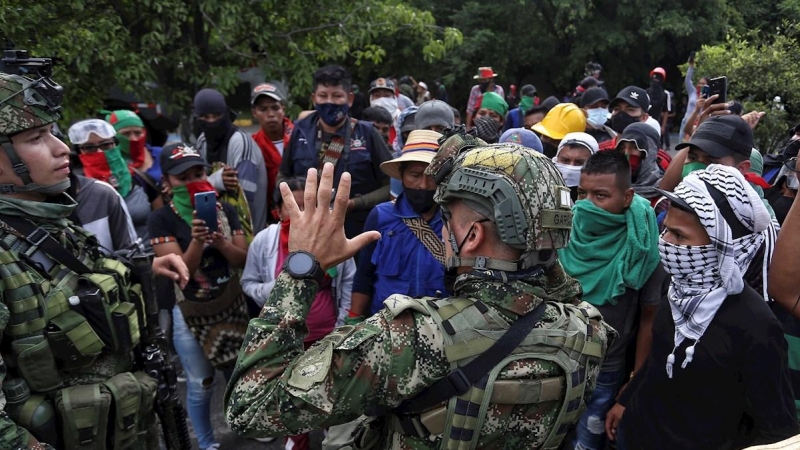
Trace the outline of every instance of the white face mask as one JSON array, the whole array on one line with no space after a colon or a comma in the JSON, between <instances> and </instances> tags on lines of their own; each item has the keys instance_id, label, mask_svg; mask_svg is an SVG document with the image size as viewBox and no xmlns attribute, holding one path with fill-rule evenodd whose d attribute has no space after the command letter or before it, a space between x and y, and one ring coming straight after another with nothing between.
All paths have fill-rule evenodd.
<instances>
[{"instance_id":1,"label":"white face mask","mask_svg":"<svg viewBox=\"0 0 800 450\"><path fill-rule=\"evenodd\" d=\"M587 122L592 128L598 129L602 128L607 121L609 112L606 108L595 108L587 110Z\"/></svg>"},{"instance_id":2,"label":"white face mask","mask_svg":"<svg viewBox=\"0 0 800 450\"><path fill-rule=\"evenodd\" d=\"M398 110L397 99L394 97L379 97L381 98L372 99L369 106L380 107L386 110L394 117Z\"/></svg>"},{"instance_id":3,"label":"white face mask","mask_svg":"<svg viewBox=\"0 0 800 450\"><path fill-rule=\"evenodd\" d=\"M564 179L565 183L567 187L575 187L579 185L582 166L577 166L569 165L554 161L556 166L561 173Z\"/></svg>"}]
</instances>

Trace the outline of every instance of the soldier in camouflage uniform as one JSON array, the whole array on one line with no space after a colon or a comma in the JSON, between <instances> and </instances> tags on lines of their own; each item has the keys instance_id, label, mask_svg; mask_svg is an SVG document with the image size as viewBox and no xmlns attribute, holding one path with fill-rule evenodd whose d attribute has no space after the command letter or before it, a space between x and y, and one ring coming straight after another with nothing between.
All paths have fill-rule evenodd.
<instances>
[{"instance_id":1,"label":"soldier in camouflage uniform","mask_svg":"<svg viewBox=\"0 0 800 450\"><path fill-rule=\"evenodd\" d=\"M444 213L448 281L453 282L455 296L447 299L413 299L395 294L385 301L385 308L361 324L339 328L304 353L302 342L307 332L304 320L316 292L315 273L353 255L361 247L381 236L372 231L347 241L342 230L350 178L343 175L333 209L329 210L333 169L328 163L323 169L317 195L317 174L310 169L305 195L305 211L298 210L287 187L281 186L282 195L291 210L290 255L260 316L252 320L225 398L226 421L236 433L251 437L287 435L347 422L365 414L364 425L355 432L352 448L433 449L502 449L558 448L567 430L577 420L593 388L598 368L614 330L606 326L592 306L578 302L581 286L564 272L552 250L566 246L571 225L570 194L552 161L532 150L513 144L490 145L459 133L444 142L427 172L438 182L436 198ZM420 411L396 410L457 368L462 368L489 347L517 320L541 311L536 326L500 365L484 368L488 375L452 397Z\"/></svg>"},{"instance_id":2,"label":"soldier in camouflage uniform","mask_svg":"<svg viewBox=\"0 0 800 450\"><path fill-rule=\"evenodd\" d=\"M3 340L0 353L0 449L99 449L144 448L152 439L154 381L142 372L133 373L131 347L122 343L122 333L114 332L121 350L110 350L111 343L102 341L91 323L76 311L85 299L78 295L80 283L90 278L103 281L103 289L127 298L126 283L117 283L118 278L98 269L98 264L122 270L115 260L100 257L96 239L66 219L77 203L63 192L69 187L69 148L50 133L52 125L58 118L58 96L54 99L39 91L42 81L0 72L0 251L0 331ZM94 268L98 273L79 275L43 251L41 243L49 239L85 266ZM157 259L153 266L154 272L185 284L188 280L188 271L178 256ZM128 308L125 322L130 330L128 338L139 339L134 317ZM11 222L28 224L35 229L31 234L19 232ZM130 306L118 301L114 313L121 314Z\"/></svg>"}]
</instances>

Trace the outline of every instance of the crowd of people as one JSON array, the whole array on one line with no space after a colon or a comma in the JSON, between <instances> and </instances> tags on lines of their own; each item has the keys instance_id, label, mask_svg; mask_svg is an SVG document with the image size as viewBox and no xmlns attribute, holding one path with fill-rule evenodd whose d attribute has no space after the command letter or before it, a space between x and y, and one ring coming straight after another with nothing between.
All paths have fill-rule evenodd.
<instances>
[{"instance_id":1,"label":"crowd of people","mask_svg":"<svg viewBox=\"0 0 800 450\"><path fill-rule=\"evenodd\" d=\"M224 406L229 425L238 433L267 443L282 436L288 449L309 449L309 430L326 428L323 449L337 449L353 442L399 448L470 448L671 449L737 449L780 442L800 435L800 337L795 236L800 225L800 207L791 209L798 190L799 124L777 153L764 155L755 146L753 131L764 114L701 94L708 77L696 78L693 59L685 79L689 105L672 155L673 94L663 88L668 73L659 66L649 73L650 87L626 86L612 96L594 65L567 101L539 97L533 84L505 91L491 67L479 67L466 105L451 105L439 80L427 84L410 76L377 78L361 93L346 69L335 64L317 69L312 79L312 108L293 120L287 115L288 95L282 83L268 81L251 89L251 108L259 129L251 135L236 126L224 95L209 87L195 93L193 111L199 134L194 141L150 146L143 121L134 111L120 110L74 122L63 137L71 149L68 195L77 202L66 218L91 233L106 256L140 245L160 257L176 254L189 270L188 283L161 278L157 284L160 318L185 373L187 413L201 450L220 449L210 412ZM529 315L537 315L539 326L550 332L518 343L524 356L495 361L473 381L470 367ZM211 405L217 370L229 381L224 405ZM455 372L468 379L465 389L438 386ZM210 223L197 202L211 194L216 218Z\"/></svg>"}]
</instances>

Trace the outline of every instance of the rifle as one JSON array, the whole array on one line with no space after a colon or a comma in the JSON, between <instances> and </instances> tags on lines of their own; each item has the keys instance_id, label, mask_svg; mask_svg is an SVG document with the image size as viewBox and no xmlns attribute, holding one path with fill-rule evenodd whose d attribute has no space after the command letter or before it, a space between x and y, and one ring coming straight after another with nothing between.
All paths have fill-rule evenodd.
<instances>
[{"instance_id":1,"label":"rifle","mask_svg":"<svg viewBox=\"0 0 800 450\"><path fill-rule=\"evenodd\" d=\"M146 323L146 327L141 327L141 341L136 353L137 365L148 375L157 381L158 386L156 394L155 410L161 424L164 440L169 450L191 450L191 443L186 421L186 412L177 394L177 374L171 363L166 339L159 325L158 310L153 281L152 264L154 258L152 253L137 253L130 258L133 273L141 285L145 311L140 311L142 305L137 305L140 324Z\"/></svg>"}]
</instances>

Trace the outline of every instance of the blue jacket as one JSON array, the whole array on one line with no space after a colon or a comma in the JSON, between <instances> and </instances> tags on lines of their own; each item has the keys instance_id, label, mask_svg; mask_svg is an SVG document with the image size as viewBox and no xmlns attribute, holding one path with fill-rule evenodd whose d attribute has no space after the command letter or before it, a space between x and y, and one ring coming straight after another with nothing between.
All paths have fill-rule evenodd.
<instances>
[{"instance_id":1,"label":"blue jacket","mask_svg":"<svg viewBox=\"0 0 800 450\"><path fill-rule=\"evenodd\" d=\"M520 108L515 108L510 110L506 116L503 128L503 132L513 128L520 128L524 126L524 120L523 115Z\"/></svg>"},{"instance_id":2,"label":"blue jacket","mask_svg":"<svg viewBox=\"0 0 800 450\"><path fill-rule=\"evenodd\" d=\"M372 192L388 184L388 177L380 170L380 164L392 159L392 155L380 135L370 122L358 121L351 136L349 157L346 169L351 175L351 198L355 198ZM305 177L309 168L319 168L319 159L317 145L317 130L318 114L314 112L304 119L295 121L288 148L284 149L280 170L281 177L285 178L301 176ZM352 237L363 229L363 225L371 206L355 210L347 214L345 225L348 237ZM344 170L343 164L344 158L339 158L335 173L337 178L334 184L338 186L338 178ZM335 134L343 137L349 124L349 120Z\"/></svg>"},{"instance_id":3,"label":"blue jacket","mask_svg":"<svg viewBox=\"0 0 800 450\"><path fill-rule=\"evenodd\" d=\"M381 171L380 164L392 158L391 154L383 140L370 122L358 121L354 131L351 136L350 153L347 168L352 177L351 196L354 197L368 193L380 188L388 177ZM280 171L284 178L299 176L305 177L309 168L319 168L318 152L316 147L318 114L315 112L303 119L295 122L288 148L284 150ZM351 126L347 123L334 133L339 136L345 136L345 128ZM343 164L344 158L340 158L337 164L337 169Z\"/></svg>"},{"instance_id":4,"label":"blue jacket","mask_svg":"<svg viewBox=\"0 0 800 450\"><path fill-rule=\"evenodd\" d=\"M372 296L370 316L383 308L383 301L392 294L401 294L414 297L425 296L448 295L444 286L444 266L436 260L404 222L402 218L419 217L405 198L403 193L393 202L385 202L377 205L368 216L364 230L378 230L381 234L381 239L364 248L360 254L352 291ZM429 222L434 232L440 236L443 224L439 210Z\"/></svg>"}]
</instances>

